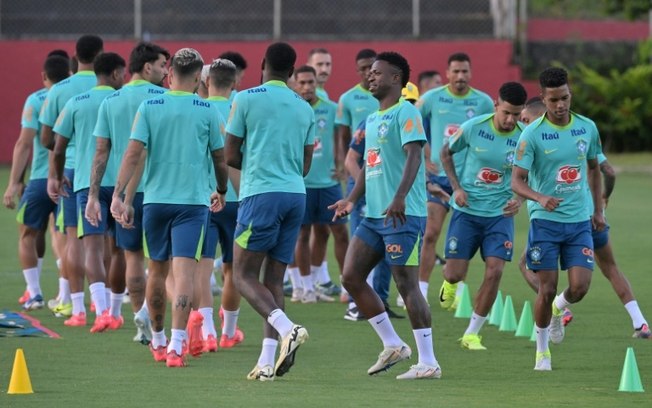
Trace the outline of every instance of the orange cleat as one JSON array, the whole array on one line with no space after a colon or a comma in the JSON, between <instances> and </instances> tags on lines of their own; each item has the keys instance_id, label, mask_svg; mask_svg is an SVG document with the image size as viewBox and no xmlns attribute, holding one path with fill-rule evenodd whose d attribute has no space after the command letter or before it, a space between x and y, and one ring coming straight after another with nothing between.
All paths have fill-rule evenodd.
<instances>
[{"instance_id":1,"label":"orange cleat","mask_svg":"<svg viewBox=\"0 0 652 408\"><path fill-rule=\"evenodd\" d=\"M230 338L225 334L221 335L219 346L222 348L231 348L242 342L244 339L244 335L242 331L238 328L237 327L234 336Z\"/></svg>"},{"instance_id":2,"label":"orange cleat","mask_svg":"<svg viewBox=\"0 0 652 408\"><path fill-rule=\"evenodd\" d=\"M111 317L108 313L108 311L106 311L101 315L96 317L95 321L91 329L90 330L91 333L94 333L103 332L108 329L111 324Z\"/></svg>"},{"instance_id":3,"label":"orange cleat","mask_svg":"<svg viewBox=\"0 0 652 408\"><path fill-rule=\"evenodd\" d=\"M166 362L166 366L171 368L184 367L186 366L183 356L179 356L176 352L176 351L173 350L167 353Z\"/></svg>"},{"instance_id":4,"label":"orange cleat","mask_svg":"<svg viewBox=\"0 0 652 408\"><path fill-rule=\"evenodd\" d=\"M149 347L155 361L158 362L166 362L167 360L167 347L165 346L160 346L156 348L152 348L151 344L151 342Z\"/></svg>"},{"instance_id":5,"label":"orange cleat","mask_svg":"<svg viewBox=\"0 0 652 408\"><path fill-rule=\"evenodd\" d=\"M214 335L209 335L207 339L203 341L203 351L204 353L209 352L216 352L218 349L218 344L217 340Z\"/></svg>"},{"instance_id":6,"label":"orange cleat","mask_svg":"<svg viewBox=\"0 0 652 408\"><path fill-rule=\"evenodd\" d=\"M194 310L190 313L189 317L186 330L188 335L188 351L193 357L197 357L201 355L204 348L204 344L202 336L202 331L203 317L200 312Z\"/></svg>"},{"instance_id":7,"label":"orange cleat","mask_svg":"<svg viewBox=\"0 0 652 408\"><path fill-rule=\"evenodd\" d=\"M110 319L110 323L108 327L109 330L116 330L122 327L124 323L124 319L123 316L115 317L111 315L109 315Z\"/></svg>"},{"instance_id":8,"label":"orange cleat","mask_svg":"<svg viewBox=\"0 0 652 408\"><path fill-rule=\"evenodd\" d=\"M18 299L19 304L21 304L21 305L25 303L29 300L30 300L30 295L28 290L25 290L25 291L22 296Z\"/></svg>"},{"instance_id":9,"label":"orange cleat","mask_svg":"<svg viewBox=\"0 0 652 408\"><path fill-rule=\"evenodd\" d=\"M82 312L81 311L78 315L73 315L68 319L63 322L65 326L74 327L79 327L86 326L86 314Z\"/></svg>"}]
</instances>

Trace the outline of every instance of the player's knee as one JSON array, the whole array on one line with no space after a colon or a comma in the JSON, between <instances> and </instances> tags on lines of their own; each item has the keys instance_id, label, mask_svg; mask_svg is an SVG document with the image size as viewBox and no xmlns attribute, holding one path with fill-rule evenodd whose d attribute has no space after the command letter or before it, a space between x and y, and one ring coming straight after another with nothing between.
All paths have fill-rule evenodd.
<instances>
[{"instance_id":1,"label":"player's knee","mask_svg":"<svg viewBox=\"0 0 652 408\"><path fill-rule=\"evenodd\" d=\"M576 283L569 287L567 292L569 299L567 299L573 303L578 302L585 296L589 289L590 285L590 280L580 282Z\"/></svg>"},{"instance_id":2,"label":"player's knee","mask_svg":"<svg viewBox=\"0 0 652 408\"><path fill-rule=\"evenodd\" d=\"M342 284L346 290L350 293L355 293L360 290L363 284L365 284L365 279L363 279L357 274L352 272L345 269L342 276Z\"/></svg>"}]
</instances>

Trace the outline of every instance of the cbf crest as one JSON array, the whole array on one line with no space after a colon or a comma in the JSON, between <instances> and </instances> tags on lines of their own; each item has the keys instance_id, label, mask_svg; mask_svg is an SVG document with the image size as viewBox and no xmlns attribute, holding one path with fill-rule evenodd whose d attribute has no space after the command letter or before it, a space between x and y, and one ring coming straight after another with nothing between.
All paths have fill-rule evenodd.
<instances>
[{"instance_id":1,"label":"cbf crest","mask_svg":"<svg viewBox=\"0 0 652 408\"><path fill-rule=\"evenodd\" d=\"M583 139L579 139L576 144L576 146L578 154L578 159L582 160L586 157L587 149L588 151L588 146L587 142Z\"/></svg>"},{"instance_id":2,"label":"cbf crest","mask_svg":"<svg viewBox=\"0 0 652 408\"><path fill-rule=\"evenodd\" d=\"M514 163L515 157L515 153L512 149L512 151L508 151L505 157L504 166L504 168L512 168Z\"/></svg>"},{"instance_id":3,"label":"cbf crest","mask_svg":"<svg viewBox=\"0 0 652 408\"><path fill-rule=\"evenodd\" d=\"M450 254L454 254L457 253L458 243L458 241L456 237L450 237L448 241L448 250Z\"/></svg>"},{"instance_id":4,"label":"cbf crest","mask_svg":"<svg viewBox=\"0 0 652 408\"><path fill-rule=\"evenodd\" d=\"M316 123L319 130L321 130L325 129L326 125L327 125L327 121L323 118L319 118Z\"/></svg>"},{"instance_id":5,"label":"cbf crest","mask_svg":"<svg viewBox=\"0 0 652 408\"><path fill-rule=\"evenodd\" d=\"M543 255L542 251L540 247L531 247L529 250L529 257L532 264L540 264Z\"/></svg>"},{"instance_id":6,"label":"cbf crest","mask_svg":"<svg viewBox=\"0 0 652 408\"><path fill-rule=\"evenodd\" d=\"M470 119L474 117L475 115L475 110L472 108L467 108L466 113L467 120L468 119Z\"/></svg>"},{"instance_id":7,"label":"cbf crest","mask_svg":"<svg viewBox=\"0 0 652 408\"><path fill-rule=\"evenodd\" d=\"M378 127L377 131L378 135L378 143L384 143L387 141L385 140L389 130L389 128L386 122L382 122Z\"/></svg>"}]
</instances>

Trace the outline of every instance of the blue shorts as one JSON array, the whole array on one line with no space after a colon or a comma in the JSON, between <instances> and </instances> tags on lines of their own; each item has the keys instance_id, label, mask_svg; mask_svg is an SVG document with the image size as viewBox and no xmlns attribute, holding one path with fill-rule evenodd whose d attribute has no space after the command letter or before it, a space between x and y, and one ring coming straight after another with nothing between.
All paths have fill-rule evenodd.
<instances>
[{"instance_id":1,"label":"blue shorts","mask_svg":"<svg viewBox=\"0 0 652 408\"><path fill-rule=\"evenodd\" d=\"M131 229L126 229L117 222L115 226L116 230L116 246L121 249L133 252L140 251L143 247L143 202L144 194L141 192L135 194L132 204L134 211L134 221ZM109 197L110 201L113 197Z\"/></svg>"},{"instance_id":2,"label":"blue shorts","mask_svg":"<svg viewBox=\"0 0 652 408\"><path fill-rule=\"evenodd\" d=\"M257 252L265 252L272 258L280 262L288 264L293 261L294 250L305 209L305 195L298 193L287 193L271 192L251 196L242 200L238 209L237 225L235 232L235 242L244 249Z\"/></svg>"},{"instance_id":3,"label":"blue shorts","mask_svg":"<svg viewBox=\"0 0 652 408\"><path fill-rule=\"evenodd\" d=\"M203 205L146 204L143 208L144 247L145 255L153 261L166 261L174 257L194 258L199 261L208 219L208 207Z\"/></svg>"},{"instance_id":4,"label":"blue shorts","mask_svg":"<svg viewBox=\"0 0 652 408\"><path fill-rule=\"evenodd\" d=\"M468 214L454 209L450 222L447 235L445 253L446 258L471 260L479 248L483 261L488 257L495 257L511 262L513 250L514 222L513 217L498 216L492 217L485 217Z\"/></svg>"},{"instance_id":5,"label":"blue shorts","mask_svg":"<svg viewBox=\"0 0 652 408\"><path fill-rule=\"evenodd\" d=\"M439 186L452 197L453 190L447 177L443 176L439 176L428 174L428 180L430 183L439 185ZM447 210L451 209L449 203L443 201L439 198L427 192L428 203L429 202L437 204L444 206Z\"/></svg>"},{"instance_id":6,"label":"blue shorts","mask_svg":"<svg viewBox=\"0 0 652 408\"><path fill-rule=\"evenodd\" d=\"M49 197L47 193L47 179L30 180L20 200L16 220L20 223L34 230L42 230L46 229L48 223L49 215L56 210L56 205Z\"/></svg>"},{"instance_id":7,"label":"blue shorts","mask_svg":"<svg viewBox=\"0 0 652 408\"><path fill-rule=\"evenodd\" d=\"M602 231L598 231L592 228L592 235L594 251L600 249L607 245L609 241L609 229L611 228L607 224Z\"/></svg>"},{"instance_id":8,"label":"blue shorts","mask_svg":"<svg viewBox=\"0 0 652 408\"><path fill-rule=\"evenodd\" d=\"M69 227L77 227L77 206L76 193L74 193L74 169L64 168L64 177L68 178L71 184L71 187L64 187L64 191L68 194L68 197L60 197L58 205L57 223L57 227L60 232L65 232L65 229Z\"/></svg>"},{"instance_id":9,"label":"blue shorts","mask_svg":"<svg viewBox=\"0 0 652 408\"><path fill-rule=\"evenodd\" d=\"M319 224L344 224L348 221L346 217L339 218L332 222L335 212L327 207L342 199L342 191L339 184L331 187L321 188L306 188L306 207L302 225Z\"/></svg>"},{"instance_id":10,"label":"blue shorts","mask_svg":"<svg viewBox=\"0 0 652 408\"><path fill-rule=\"evenodd\" d=\"M394 228L390 220L387 225L384 225L386 219L364 218L356 230L354 235L363 241L377 252L385 255L385 259L389 265L410 266L418 266L419 262L422 243L422 239L425 229L426 217L407 216L407 222Z\"/></svg>"},{"instance_id":11,"label":"blue shorts","mask_svg":"<svg viewBox=\"0 0 652 408\"><path fill-rule=\"evenodd\" d=\"M202 251L202 257L214 259L216 256L216 248L219 241L223 263L232 263L233 259L233 250L234 236L237 222L238 202L227 202L225 207L219 212L215 213L211 212L209 216L208 228L206 234Z\"/></svg>"},{"instance_id":12,"label":"blue shorts","mask_svg":"<svg viewBox=\"0 0 652 408\"><path fill-rule=\"evenodd\" d=\"M356 229L361 222L365 216L366 212L366 196L363 195L356 203L350 215L350 221L349 228L350 236L353 237ZM353 187L353 184L349 183L347 185L347 196L349 195Z\"/></svg>"},{"instance_id":13,"label":"blue shorts","mask_svg":"<svg viewBox=\"0 0 652 408\"><path fill-rule=\"evenodd\" d=\"M115 221L111 215L110 210L110 205L112 198L114 187L101 187L99 191L99 201L101 209L101 220L99 223L98 227L95 227L88 222L84 216L87 203L89 190L88 188L77 191L76 195L77 199L78 222L77 231L78 238L81 238L87 235L103 235L108 232L110 232L112 236L115 236Z\"/></svg>"},{"instance_id":14,"label":"blue shorts","mask_svg":"<svg viewBox=\"0 0 652 408\"><path fill-rule=\"evenodd\" d=\"M582 267L592 270L594 266L593 247L593 240L591 234L591 222L587 221L575 223L563 223L539 219L533 219L530 224L530 228L528 237L527 262L528 269L535 271L542 270L557 270L560 264L562 271L572 267Z\"/></svg>"}]
</instances>

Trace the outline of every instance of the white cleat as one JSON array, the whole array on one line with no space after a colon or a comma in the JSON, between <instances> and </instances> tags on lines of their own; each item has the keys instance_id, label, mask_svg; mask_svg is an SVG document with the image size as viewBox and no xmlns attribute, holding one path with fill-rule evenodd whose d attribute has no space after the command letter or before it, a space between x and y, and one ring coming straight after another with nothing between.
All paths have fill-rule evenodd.
<instances>
[{"instance_id":1,"label":"white cleat","mask_svg":"<svg viewBox=\"0 0 652 408\"><path fill-rule=\"evenodd\" d=\"M269 381L274 381L274 370L272 366L266 365L262 367L256 365L253 370L248 373L247 378L248 380Z\"/></svg>"},{"instance_id":2,"label":"white cleat","mask_svg":"<svg viewBox=\"0 0 652 408\"><path fill-rule=\"evenodd\" d=\"M388 369L399 362L410 358L412 352L410 348L406 343L398 347L385 347L383 351L379 355L377 362L368 369L368 374L373 375Z\"/></svg>"},{"instance_id":3,"label":"white cleat","mask_svg":"<svg viewBox=\"0 0 652 408\"><path fill-rule=\"evenodd\" d=\"M283 338L278 359L275 366L275 375L280 377L287 373L294 364L296 352L300 346L308 340L309 336L307 330L302 326L295 324L290 332Z\"/></svg>"},{"instance_id":4,"label":"white cleat","mask_svg":"<svg viewBox=\"0 0 652 408\"><path fill-rule=\"evenodd\" d=\"M551 364L551 354L549 350L544 351L546 352L536 352L536 358L534 370L539 371L552 371Z\"/></svg>"},{"instance_id":5,"label":"white cleat","mask_svg":"<svg viewBox=\"0 0 652 408\"><path fill-rule=\"evenodd\" d=\"M418 364L416 365L412 365L408 371L403 374L397 376L396 379L402 380L409 379L440 379L442 374L440 366L431 366L423 364Z\"/></svg>"}]
</instances>

